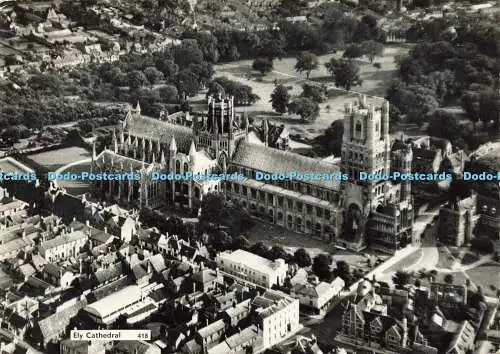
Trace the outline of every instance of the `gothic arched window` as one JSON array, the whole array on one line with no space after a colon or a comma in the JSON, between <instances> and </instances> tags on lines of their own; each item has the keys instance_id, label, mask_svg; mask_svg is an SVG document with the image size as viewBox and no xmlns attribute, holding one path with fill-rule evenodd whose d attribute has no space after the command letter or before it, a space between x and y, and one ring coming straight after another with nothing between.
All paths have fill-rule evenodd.
<instances>
[{"instance_id":1,"label":"gothic arched window","mask_svg":"<svg viewBox=\"0 0 500 354\"><path fill-rule=\"evenodd\" d=\"M355 136L357 137L361 137L362 133L362 126L361 122L357 121L355 125Z\"/></svg>"},{"instance_id":2,"label":"gothic arched window","mask_svg":"<svg viewBox=\"0 0 500 354\"><path fill-rule=\"evenodd\" d=\"M178 160L176 160L176 164L175 171L176 174L180 174L180 167L181 169L180 165L180 161Z\"/></svg>"},{"instance_id":3,"label":"gothic arched window","mask_svg":"<svg viewBox=\"0 0 500 354\"><path fill-rule=\"evenodd\" d=\"M184 168L184 173L187 173L189 169L188 164L186 163L184 163L183 170Z\"/></svg>"}]
</instances>

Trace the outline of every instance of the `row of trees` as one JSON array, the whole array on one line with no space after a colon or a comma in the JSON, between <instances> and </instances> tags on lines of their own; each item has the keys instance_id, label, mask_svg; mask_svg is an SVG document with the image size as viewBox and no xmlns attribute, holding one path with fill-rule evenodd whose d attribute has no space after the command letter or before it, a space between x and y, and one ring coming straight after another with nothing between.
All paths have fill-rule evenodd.
<instances>
[{"instance_id":1,"label":"row of trees","mask_svg":"<svg viewBox=\"0 0 500 354\"><path fill-rule=\"evenodd\" d=\"M253 59L257 57L273 60L305 51L321 54L342 47L345 43L362 42L369 40L380 40L383 35L377 24L377 19L369 14L358 19L345 13L342 7L335 4L323 4L321 10L322 20L314 23L310 22L293 23L284 21L275 26L264 31L242 31L223 28L211 32L187 30L181 37L187 39L197 39L205 60L214 63L232 61L240 59Z\"/></svg>"}]
</instances>

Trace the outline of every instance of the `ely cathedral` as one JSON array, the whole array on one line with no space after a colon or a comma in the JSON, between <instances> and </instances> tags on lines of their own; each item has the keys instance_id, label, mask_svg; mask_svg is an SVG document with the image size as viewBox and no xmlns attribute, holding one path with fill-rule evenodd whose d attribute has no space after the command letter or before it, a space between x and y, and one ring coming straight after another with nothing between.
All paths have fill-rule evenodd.
<instances>
[{"instance_id":1,"label":"ely cathedral","mask_svg":"<svg viewBox=\"0 0 500 354\"><path fill-rule=\"evenodd\" d=\"M261 139L252 130L246 115L234 113L233 98L220 96L208 98L208 109L202 113L191 114L183 112L162 115L159 119L142 116L139 104L130 110L113 135L112 147L97 154L93 151L92 168L93 172L130 172L140 174L140 180L95 182L91 190L96 197L131 207L143 208L174 207L193 213L198 213L204 195L211 192L221 192L231 201L247 209L250 214L293 231L322 238L341 247L358 250L368 247L390 252L419 241L412 239L413 205L410 182L374 181L358 181L359 172L388 173L392 170L411 172L412 150L410 145L391 143L389 132L389 102L384 102L381 107L367 106L365 97L345 106L344 129L341 161L339 165L293 153L283 143L277 149L269 146L269 126L264 120ZM346 181L319 180L303 181L294 180L268 181L256 180L256 172L288 174L292 172L345 173L351 177ZM247 177L242 181L191 180L157 181L152 178L153 172L196 173L227 173L238 172Z\"/></svg>"}]
</instances>

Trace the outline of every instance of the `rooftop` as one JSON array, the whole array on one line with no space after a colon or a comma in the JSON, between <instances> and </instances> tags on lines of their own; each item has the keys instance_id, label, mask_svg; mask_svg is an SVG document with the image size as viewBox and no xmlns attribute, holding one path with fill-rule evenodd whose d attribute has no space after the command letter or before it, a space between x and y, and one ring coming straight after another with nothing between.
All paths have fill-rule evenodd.
<instances>
[{"instance_id":1,"label":"rooftop","mask_svg":"<svg viewBox=\"0 0 500 354\"><path fill-rule=\"evenodd\" d=\"M102 318L114 312L118 309L126 307L135 302L140 300L142 296L142 290L137 286L131 285L109 295L89 305L84 310Z\"/></svg>"},{"instance_id":2,"label":"rooftop","mask_svg":"<svg viewBox=\"0 0 500 354\"><path fill-rule=\"evenodd\" d=\"M331 174L340 172L340 168L336 165L320 160L304 156L294 153L264 146L241 141L238 146L233 159L232 163L240 166L249 167L255 170L270 173L283 173L283 174L295 172L310 173L320 173ZM340 181L336 179L329 180L327 179L318 179L309 182L310 184L337 191L340 187Z\"/></svg>"},{"instance_id":3,"label":"rooftop","mask_svg":"<svg viewBox=\"0 0 500 354\"><path fill-rule=\"evenodd\" d=\"M218 255L218 258L225 260L228 260L232 262L241 264L247 268L250 268L260 272L265 273L273 272L276 268L276 263L270 260L244 250L239 249L234 251L225 251Z\"/></svg>"},{"instance_id":4,"label":"rooftop","mask_svg":"<svg viewBox=\"0 0 500 354\"><path fill-rule=\"evenodd\" d=\"M69 243L85 238L87 238L87 235L83 232L81 230L77 230L68 234L51 239L44 242L41 247L46 250L49 249L57 247L61 245Z\"/></svg>"}]
</instances>

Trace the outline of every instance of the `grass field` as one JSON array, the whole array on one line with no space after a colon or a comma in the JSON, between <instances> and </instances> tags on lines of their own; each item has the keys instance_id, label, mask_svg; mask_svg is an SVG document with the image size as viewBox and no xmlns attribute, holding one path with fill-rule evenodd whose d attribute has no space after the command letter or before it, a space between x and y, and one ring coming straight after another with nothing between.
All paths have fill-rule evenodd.
<instances>
[{"instance_id":1,"label":"grass field","mask_svg":"<svg viewBox=\"0 0 500 354\"><path fill-rule=\"evenodd\" d=\"M40 165L46 167L50 171L55 171L60 168L70 163L85 159L91 157L91 153L85 149L80 147L70 147L56 150L48 151L28 156L29 159Z\"/></svg>"},{"instance_id":2,"label":"grass field","mask_svg":"<svg viewBox=\"0 0 500 354\"><path fill-rule=\"evenodd\" d=\"M388 268L382 273L386 274L390 274L396 271L400 270L404 270L419 261L420 258L422 257L423 253L422 249L418 249L400 261Z\"/></svg>"},{"instance_id":3,"label":"grass field","mask_svg":"<svg viewBox=\"0 0 500 354\"><path fill-rule=\"evenodd\" d=\"M318 254L323 253L329 253L333 247L328 243L315 238L288 230L278 226L258 221L253 228L246 232L245 236L251 243L262 242L271 247L275 245L280 245L288 252L293 254L297 248L305 248L312 257L314 257Z\"/></svg>"},{"instance_id":4,"label":"grass field","mask_svg":"<svg viewBox=\"0 0 500 354\"><path fill-rule=\"evenodd\" d=\"M58 181L59 186L66 189L67 193L74 195L80 195L89 192L89 188L90 184L88 181ZM86 172L90 171L90 162L74 165L62 170L61 172L71 172L75 173Z\"/></svg>"},{"instance_id":5,"label":"grass field","mask_svg":"<svg viewBox=\"0 0 500 354\"><path fill-rule=\"evenodd\" d=\"M262 78L251 69L252 62L248 60L234 62L215 66L215 77L224 76L230 79L252 87L254 91L261 99L255 104L249 107L239 108L250 113L255 112L258 117L266 117L274 121L285 124L289 127L291 134L301 134L305 137L311 138L319 134L334 121L341 118L345 103L349 102L359 95L355 93L348 93L334 87L332 80L324 65L333 57L340 58L343 53L339 53L320 56L318 68L311 73L310 80L323 83L329 87L329 97L327 101L320 104L320 114L316 121L311 123L302 123L297 119L291 119L286 114L282 117L274 115L269 100L274 87L275 79L278 83L291 87L290 95L299 95L301 91L301 85L306 81L305 74L299 74L294 69L296 58L285 58L274 62L274 71ZM374 62L380 63L381 68L377 69L366 60L358 61L363 82L362 86L353 88L353 90L370 96L385 97L386 90L396 73L396 67L395 58L408 52L408 46L387 46L382 57L376 58ZM380 99L368 97L368 103L377 103Z\"/></svg>"},{"instance_id":6,"label":"grass field","mask_svg":"<svg viewBox=\"0 0 500 354\"><path fill-rule=\"evenodd\" d=\"M487 263L480 266L470 270L467 273L471 279L471 281L482 288L484 294L488 296L496 296L496 290L492 290L491 287L500 288L500 266L496 263Z\"/></svg>"},{"instance_id":7,"label":"grass field","mask_svg":"<svg viewBox=\"0 0 500 354\"><path fill-rule=\"evenodd\" d=\"M439 260L437 265L435 266L438 268L446 268L451 269L451 268L455 262L455 258L448 252L446 251L444 247L438 247L439 255Z\"/></svg>"}]
</instances>

